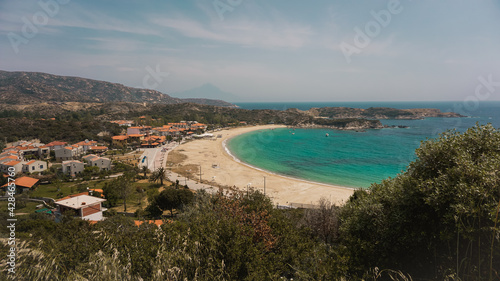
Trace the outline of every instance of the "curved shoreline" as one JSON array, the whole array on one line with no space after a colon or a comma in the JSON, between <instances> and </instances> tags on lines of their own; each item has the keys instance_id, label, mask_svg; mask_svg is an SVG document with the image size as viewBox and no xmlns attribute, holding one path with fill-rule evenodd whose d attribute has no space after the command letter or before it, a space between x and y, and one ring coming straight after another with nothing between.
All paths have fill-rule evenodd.
<instances>
[{"instance_id":1,"label":"curved shoreline","mask_svg":"<svg viewBox=\"0 0 500 281\"><path fill-rule=\"evenodd\" d=\"M248 132L247 132L235 135L229 138L227 138L222 141L222 145L226 153L233 158L234 161L238 163L253 169L273 175L285 178L292 180L302 181L302 182L321 185L338 188L338 187L348 189L353 191L359 188L349 187L338 185L324 183L310 180L303 179L281 174L260 168L252 165L241 160L234 155L226 145L229 140L237 136L248 133L254 131L250 131Z\"/></svg>"},{"instance_id":2,"label":"curved shoreline","mask_svg":"<svg viewBox=\"0 0 500 281\"><path fill-rule=\"evenodd\" d=\"M270 172L247 164L232 155L223 144L229 139L241 134L262 129L281 128L286 126L280 125L260 125L262 126L243 127L228 129L213 133L220 136L214 139L201 139L185 143L175 148L187 157L179 164L184 165L195 165L201 168L203 180L215 183L224 186L233 186L245 190L249 187L263 191L265 181L266 193L272 200L276 204L284 205L301 204L315 204L322 198L328 199L333 203L340 205L347 201L353 193L355 189L347 187L314 182L285 176ZM197 172L192 172L196 178Z\"/></svg>"}]
</instances>

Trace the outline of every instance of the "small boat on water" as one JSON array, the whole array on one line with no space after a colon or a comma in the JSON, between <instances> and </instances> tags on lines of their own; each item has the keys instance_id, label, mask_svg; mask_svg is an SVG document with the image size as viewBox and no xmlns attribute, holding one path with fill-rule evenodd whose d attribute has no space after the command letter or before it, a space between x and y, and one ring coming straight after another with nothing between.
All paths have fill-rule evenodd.
<instances>
[{"instance_id":1,"label":"small boat on water","mask_svg":"<svg viewBox=\"0 0 500 281\"><path fill-rule=\"evenodd\" d=\"M328 137L329 137L329 134L327 132L325 136Z\"/></svg>"}]
</instances>

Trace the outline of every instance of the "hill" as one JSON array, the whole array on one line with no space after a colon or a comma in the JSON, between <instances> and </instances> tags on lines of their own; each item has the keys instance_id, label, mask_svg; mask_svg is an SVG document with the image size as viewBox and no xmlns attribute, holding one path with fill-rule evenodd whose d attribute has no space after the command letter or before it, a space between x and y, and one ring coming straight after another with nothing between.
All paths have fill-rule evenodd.
<instances>
[{"instance_id":1,"label":"hill","mask_svg":"<svg viewBox=\"0 0 500 281\"><path fill-rule=\"evenodd\" d=\"M120 102L173 104L179 104L187 102L181 99L172 97L155 90L134 88L115 83L77 77L63 76L37 72L16 72L0 71L0 103L7 104L38 104L44 102L72 102L95 103ZM220 106L233 106L232 104L222 101L196 100L192 100L188 102L206 104L210 104Z\"/></svg>"},{"instance_id":2,"label":"hill","mask_svg":"<svg viewBox=\"0 0 500 281\"><path fill-rule=\"evenodd\" d=\"M236 102L241 101L241 98L236 95L224 91L220 89L214 85L209 83L202 85L202 86L181 92L176 93L172 94L177 97L185 99L189 98L193 98L219 100L223 100L232 102Z\"/></svg>"}]
</instances>

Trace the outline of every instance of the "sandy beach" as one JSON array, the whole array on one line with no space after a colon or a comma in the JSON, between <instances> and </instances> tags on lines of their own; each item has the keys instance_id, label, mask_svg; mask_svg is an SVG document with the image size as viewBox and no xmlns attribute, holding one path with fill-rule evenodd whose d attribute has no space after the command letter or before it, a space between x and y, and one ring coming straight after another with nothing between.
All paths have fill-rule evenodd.
<instances>
[{"instance_id":1,"label":"sandy beach","mask_svg":"<svg viewBox=\"0 0 500 281\"><path fill-rule=\"evenodd\" d=\"M256 130L267 130L284 127L279 125L264 125L258 126L245 127L222 130L214 133L215 136L222 135L215 139L206 139L194 140L181 145L174 150L188 157L179 163L174 164L174 166L187 166L191 167L190 178L199 179L199 167L201 164L202 180L207 183L214 183L224 186L235 186L242 190L246 190L248 185L253 188L262 191L264 190L264 178L265 176L266 194L271 197L275 204L284 205L316 204L321 197L325 198L336 204L341 204L347 200L354 190L349 188L344 187L311 182L287 177L254 168L235 160L225 149L224 142L234 136Z\"/></svg>"}]
</instances>

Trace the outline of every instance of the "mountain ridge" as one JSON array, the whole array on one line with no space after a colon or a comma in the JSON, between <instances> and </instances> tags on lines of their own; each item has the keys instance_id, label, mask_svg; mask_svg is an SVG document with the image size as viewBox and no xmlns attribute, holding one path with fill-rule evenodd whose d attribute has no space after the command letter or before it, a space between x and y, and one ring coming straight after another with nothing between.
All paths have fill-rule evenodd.
<instances>
[{"instance_id":1,"label":"mountain ridge","mask_svg":"<svg viewBox=\"0 0 500 281\"><path fill-rule=\"evenodd\" d=\"M192 98L201 99L222 100L232 102L238 102L242 100L241 97L228 92L223 91L216 86L210 83L206 83L198 87L176 93L172 93L173 96L184 99L194 99Z\"/></svg>"},{"instance_id":2,"label":"mountain ridge","mask_svg":"<svg viewBox=\"0 0 500 281\"><path fill-rule=\"evenodd\" d=\"M215 101L207 99L201 99L186 101L182 99L173 97L155 90L129 87L122 84L74 76L63 76L40 72L13 71L13 72L0 70L0 103L7 104L31 104L45 102L74 102L95 103L118 102L146 103L177 104L191 102L203 104L207 103L218 106L234 106L233 104L220 100Z\"/></svg>"}]
</instances>

